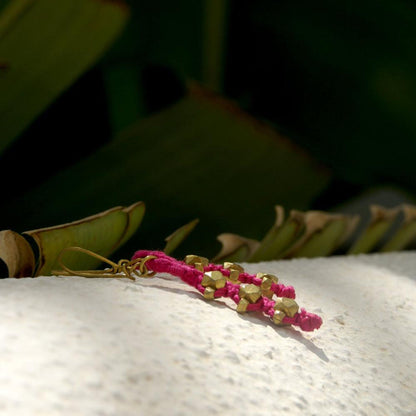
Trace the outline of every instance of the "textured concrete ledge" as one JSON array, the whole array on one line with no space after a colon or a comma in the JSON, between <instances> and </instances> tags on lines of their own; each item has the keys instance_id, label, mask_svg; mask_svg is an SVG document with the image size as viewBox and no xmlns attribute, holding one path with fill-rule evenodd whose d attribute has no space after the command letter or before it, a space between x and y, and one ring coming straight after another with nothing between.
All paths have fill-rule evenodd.
<instances>
[{"instance_id":1,"label":"textured concrete ledge","mask_svg":"<svg viewBox=\"0 0 416 416\"><path fill-rule=\"evenodd\" d=\"M5 415L223 415L416 415L416 252L392 254L274 262L246 265L249 272L262 271L277 274L283 283L295 285L299 305L323 316L324 326L314 333L303 333L290 327L277 328L267 318L254 314L238 315L230 303L206 301L193 289L167 276L133 282L126 279L88 279L77 277L0 280L0 382L0 414Z\"/></svg>"}]
</instances>

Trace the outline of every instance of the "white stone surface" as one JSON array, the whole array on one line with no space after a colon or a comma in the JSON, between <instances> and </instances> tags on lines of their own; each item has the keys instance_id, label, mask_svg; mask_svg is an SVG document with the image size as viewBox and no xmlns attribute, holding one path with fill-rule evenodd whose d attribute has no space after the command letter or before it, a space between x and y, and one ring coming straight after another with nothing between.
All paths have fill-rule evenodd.
<instances>
[{"instance_id":1,"label":"white stone surface","mask_svg":"<svg viewBox=\"0 0 416 416\"><path fill-rule=\"evenodd\" d=\"M206 301L193 289L167 276L133 282L126 279L88 279L77 277L0 280L0 415L118 415L309 415L416 415L416 252L394 254L273 262L247 265L247 270L276 273L283 283L295 285L299 305L323 316L324 324L318 332L304 333L291 327L276 327L267 318L254 314L238 315L232 304Z\"/></svg>"}]
</instances>

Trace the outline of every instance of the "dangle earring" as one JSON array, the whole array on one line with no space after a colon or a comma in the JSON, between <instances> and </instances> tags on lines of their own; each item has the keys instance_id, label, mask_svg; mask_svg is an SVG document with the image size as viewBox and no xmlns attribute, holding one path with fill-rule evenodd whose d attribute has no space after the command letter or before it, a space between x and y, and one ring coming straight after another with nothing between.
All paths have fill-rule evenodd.
<instances>
[{"instance_id":1,"label":"dangle earring","mask_svg":"<svg viewBox=\"0 0 416 416\"><path fill-rule=\"evenodd\" d=\"M187 255L183 262L158 251L139 250L133 256L131 260L120 260L117 264L89 250L78 247L68 247L62 251L58 259L63 270L53 272L58 275L76 275L86 277L126 277L133 280L137 277L151 277L158 273L167 273L177 277L199 291L205 299L212 300L223 297L232 299L237 304L236 311L242 313L253 311L259 311L270 318L277 325L283 324L296 326L305 331L312 331L319 328L322 324L322 318L299 307L295 300L295 291L293 287L280 284L276 276L265 273L249 274L238 264L226 262L222 265L213 264L206 258L194 255ZM77 251L94 257L108 264L110 268L103 270L92 270L74 271L65 266L62 260L62 255L67 251Z\"/></svg>"}]
</instances>

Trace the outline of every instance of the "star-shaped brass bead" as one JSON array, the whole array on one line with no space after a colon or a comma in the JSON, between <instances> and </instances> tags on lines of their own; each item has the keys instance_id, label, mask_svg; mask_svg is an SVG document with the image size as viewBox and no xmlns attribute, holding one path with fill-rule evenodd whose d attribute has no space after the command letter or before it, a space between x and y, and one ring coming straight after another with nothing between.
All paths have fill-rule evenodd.
<instances>
[{"instance_id":1,"label":"star-shaped brass bead","mask_svg":"<svg viewBox=\"0 0 416 416\"><path fill-rule=\"evenodd\" d=\"M282 297L278 297L274 306L274 308L277 312L277 310L284 312L287 316L292 317L298 312L299 308L299 307L295 300L294 300L290 298Z\"/></svg>"},{"instance_id":2,"label":"star-shaped brass bead","mask_svg":"<svg viewBox=\"0 0 416 416\"><path fill-rule=\"evenodd\" d=\"M244 299L250 302L251 303L256 303L261 296L262 292L260 287L253 284L244 284L240 286L239 293L240 298Z\"/></svg>"},{"instance_id":3,"label":"star-shaped brass bead","mask_svg":"<svg viewBox=\"0 0 416 416\"><path fill-rule=\"evenodd\" d=\"M226 282L226 278L221 272L217 271L212 271L204 273L201 283L201 285L205 287L209 287L215 289L219 289L225 287Z\"/></svg>"}]
</instances>

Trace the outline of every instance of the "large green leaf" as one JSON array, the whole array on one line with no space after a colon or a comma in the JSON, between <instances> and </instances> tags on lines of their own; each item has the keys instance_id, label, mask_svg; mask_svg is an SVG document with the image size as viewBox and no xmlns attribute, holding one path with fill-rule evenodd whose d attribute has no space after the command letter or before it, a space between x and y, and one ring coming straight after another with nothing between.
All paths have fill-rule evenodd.
<instances>
[{"instance_id":1,"label":"large green leaf","mask_svg":"<svg viewBox=\"0 0 416 416\"><path fill-rule=\"evenodd\" d=\"M0 11L0 65L3 70L0 69L0 152L2 152L15 137L21 133L28 124L82 73L98 59L121 31L128 16L128 10L122 1L88 0L10 0Z\"/></svg>"},{"instance_id":2,"label":"large green leaf","mask_svg":"<svg viewBox=\"0 0 416 416\"><path fill-rule=\"evenodd\" d=\"M183 93L179 80L189 78L201 82L206 86L218 91L222 90L224 74L226 67L225 59L228 28L228 0L183 0L176 2L169 0L158 0L150 2L139 2L132 0L127 0L131 8L131 17L120 39L106 56L102 66L104 74L110 113L110 120L115 133L133 123L140 117L163 108L177 100Z\"/></svg>"},{"instance_id":3,"label":"large green leaf","mask_svg":"<svg viewBox=\"0 0 416 416\"><path fill-rule=\"evenodd\" d=\"M69 169L56 175L40 187L27 194L22 200L11 202L5 201L0 208L0 220L9 228L32 229L36 224L61 223L69 216L79 218L118 204L126 205L137 199L145 200L150 212L140 235L152 248L160 248L159 244L168 229L176 228L178 223L185 223L191 217L201 218L197 240L189 241L194 252L204 253L208 256L215 254L214 238L221 232L237 230L247 236L258 238L271 221L270 215L263 215L277 201L287 207L306 208L328 183L329 172L269 127L257 122L230 102L193 88L190 95L166 110L140 122L123 133L120 137ZM130 248L137 249L138 241Z\"/></svg>"},{"instance_id":4,"label":"large green leaf","mask_svg":"<svg viewBox=\"0 0 416 416\"><path fill-rule=\"evenodd\" d=\"M123 236L119 242L117 243L117 247L124 245L135 233L142 222L145 212L145 204L140 201L122 209L123 213L127 214L127 224Z\"/></svg>"},{"instance_id":5,"label":"large green leaf","mask_svg":"<svg viewBox=\"0 0 416 416\"><path fill-rule=\"evenodd\" d=\"M56 263L63 249L70 247L78 247L92 251L97 254L106 257L113 253L135 233L141 222L145 211L145 206L143 202L137 202L128 207L116 207L89 217L69 223L25 232L23 236L11 230L0 231L0 259L6 264L8 271L8 276L21 277L48 275L55 269L59 269L60 265ZM88 269L93 269L99 265L101 261L93 256L88 256L72 251L65 253L65 266L73 270ZM35 257L39 258L36 266ZM28 243L32 241L32 246Z\"/></svg>"},{"instance_id":6,"label":"large green leaf","mask_svg":"<svg viewBox=\"0 0 416 416\"><path fill-rule=\"evenodd\" d=\"M33 238L39 249L39 262L36 275L47 275L60 266L55 263L61 251L66 247L77 246L90 250L105 257L110 255L136 231L144 215L144 204L140 202L127 208L117 207L78 221L57 226L29 231L23 233ZM89 256L81 256L77 253L73 252L65 254L65 265L73 270L82 269L93 269L99 265L101 261Z\"/></svg>"}]
</instances>

